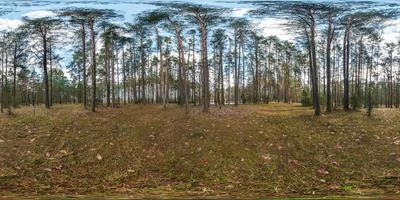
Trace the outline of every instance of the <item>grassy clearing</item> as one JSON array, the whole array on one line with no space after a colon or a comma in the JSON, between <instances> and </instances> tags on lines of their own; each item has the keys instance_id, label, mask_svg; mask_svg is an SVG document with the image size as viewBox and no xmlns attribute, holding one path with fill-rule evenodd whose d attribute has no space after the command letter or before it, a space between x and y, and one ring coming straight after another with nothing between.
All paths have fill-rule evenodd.
<instances>
[{"instance_id":1,"label":"grassy clearing","mask_svg":"<svg viewBox=\"0 0 400 200\"><path fill-rule=\"evenodd\" d=\"M77 105L68 105L56 106L51 110L27 108L17 109L14 116L0 116L0 192L5 193L57 193L78 194L102 192L127 193L138 195L163 197L185 195L217 196L221 197L234 196L256 197L270 195L347 194L397 194L400 190L400 112L394 109L390 110L383 109L375 110L373 118L367 118L364 112L337 112L319 117L314 117L311 109L299 106L273 103L268 105L245 105L237 107L228 106L221 109L213 108L210 114L204 114L197 108L193 108L189 114L185 114L184 108L172 105L164 112L159 105L130 105L115 109L102 108L96 113L87 112Z\"/></svg>"}]
</instances>

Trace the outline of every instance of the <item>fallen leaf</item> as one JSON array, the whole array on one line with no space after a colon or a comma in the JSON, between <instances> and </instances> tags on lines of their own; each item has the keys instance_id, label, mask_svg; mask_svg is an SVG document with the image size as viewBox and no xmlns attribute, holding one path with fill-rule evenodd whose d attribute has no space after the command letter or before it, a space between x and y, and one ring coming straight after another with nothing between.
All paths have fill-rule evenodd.
<instances>
[{"instance_id":1,"label":"fallen leaf","mask_svg":"<svg viewBox=\"0 0 400 200\"><path fill-rule=\"evenodd\" d=\"M49 168L44 168L44 172L45 171L51 172L53 170Z\"/></svg>"},{"instance_id":2,"label":"fallen leaf","mask_svg":"<svg viewBox=\"0 0 400 200\"><path fill-rule=\"evenodd\" d=\"M233 189L235 187L232 185L227 185L225 188L229 190Z\"/></svg>"},{"instance_id":3,"label":"fallen leaf","mask_svg":"<svg viewBox=\"0 0 400 200\"><path fill-rule=\"evenodd\" d=\"M291 164L298 166L300 165L298 160L294 160L290 159L289 158L288 163Z\"/></svg>"},{"instance_id":4,"label":"fallen leaf","mask_svg":"<svg viewBox=\"0 0 400 200\"><path fill-rule=\"evenodd\" d=\"M336 190L340 189L340 186L335 184L331 185L329 187L330 190Z\"/></svg>"},{"instance_id":5,"label":"fallen leaf","mask_svg":"<svg viewBox=\"0 0 400 200\"><path fill-rule=\"evenodd\" d=\"M323 169L319 169L318 172L319 173L324 175L328 175L329 173L329 172Z\"/></svg>"},{"instance_id":6,"label":"fallen leaf","mask_svg":"<svg viewBox=\"0 0 400 200\"><path fill-rule=\"evenodd\" d=\"M337 166L340 164L336 161L334 159L331 163Z\"/></svg>"},{"instance_id":7,"label":"fallen leaf","mask_svg":"<svg viewBox=\"0 0 400 200\"><path fill-rule=\"evenodd\" d=\"M272 160L271 155L267 154L265 154L261 156L264 160L271 160L271 158Z\"/></svg>"}]
</instances>

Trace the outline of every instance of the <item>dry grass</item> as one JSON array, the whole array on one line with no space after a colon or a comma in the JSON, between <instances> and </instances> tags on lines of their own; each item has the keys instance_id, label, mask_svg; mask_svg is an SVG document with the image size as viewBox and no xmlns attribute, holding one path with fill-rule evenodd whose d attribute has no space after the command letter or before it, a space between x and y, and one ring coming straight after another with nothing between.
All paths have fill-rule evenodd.
<instances>
[{"instance_id":1,"label":"dry grass","mask_svg":"<svg viewBox=\"0 0 400 200\"><path fill-rule=\"evenodd\" d=\"M245 105L237 107L227 106L221 109L213 108L209 114L202 113L199 108L192 108L190 114L185 114L184 109L171 104L165 112L159 105L130 105L115 109L101 107L97 113L87 112L77 105L66 105L56 106L51 110L27 108L17 109L14 116L0 116L0 191L20 193L82 193L105 192L125 192L144 195L171 196L180 194L252 196L291 194L307 194L396 193L400 192L400 112L396 110L377 109L373 118L367 118L364 112L337 112L319 117L314 117L311 109L299 106L273 103L268 105Z\"/></svg>"}]
</instances>

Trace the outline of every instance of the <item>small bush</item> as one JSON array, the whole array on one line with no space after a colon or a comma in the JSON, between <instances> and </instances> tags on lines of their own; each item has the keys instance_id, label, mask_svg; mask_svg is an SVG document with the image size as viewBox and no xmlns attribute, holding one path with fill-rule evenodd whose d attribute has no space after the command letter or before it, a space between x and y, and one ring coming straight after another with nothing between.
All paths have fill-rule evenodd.
<instances>
[{"instance_id":1,"label":"small bush","mask_svg":"<svg viewBox=\"0 0 400 200\"><path fill-rule=\"evenodd\" d=\"M356 110L361 107L360 97L359 99L358 95L354 94L353 94L350 99L350 102L352 106L353 110Z\"/></svg>"},{"instance_id":2,"label":"small bush","mask_svg":"<svg viewBox=\"0 0 400 200\"><path fill-rule=\"evenodd\" d=\"M190 136L191 139L203 138L204 136L202 132L200 131L202 130L194 129L193 129Z\"/></svg>"},{"instance_id":3,"label":"small bush","mask_svg":"<svg viewBox=\"0 0 400 200\"><path fill-rule=\"evenodd\" d=\"M311 106L312 104L309 90L307 89L303 89L302 91L301 100L301 104L306 107L307 106Z\"/></svg>"}]
</instances>

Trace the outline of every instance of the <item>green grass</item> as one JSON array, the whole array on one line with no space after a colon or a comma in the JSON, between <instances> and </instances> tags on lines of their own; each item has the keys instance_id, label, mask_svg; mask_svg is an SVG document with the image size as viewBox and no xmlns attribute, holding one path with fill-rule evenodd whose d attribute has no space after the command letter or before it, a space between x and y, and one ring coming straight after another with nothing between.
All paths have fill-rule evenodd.
<instances>
[{"instance_id":1,"label":"green grass","mask_svg":"<svg viewBox=\"0 0 400 200\"><path fill-rule=\"evenodd\" d=\"M114 109L101 107L96 114L84 110L78 105L64 105L56 106L50 110L27 108L16 109L14 116L0 116L0 193L53 194L88 194L101 192L131 194L150 196L175 196L184 195L253 197L283 195L337 194L358 195L395 194L400 192L400 111L393 109L375 109L373 118L368 118L363 111L346 113L336 112L314 118L312 109L294 105L272 103L268 105L245 105L237 107L227 106L221 109L213 108L210 114L203 114L199 108L191 108L190 114L185 114L185 109L171 104L165 112L159 105L130 105Z\"/></svg>"}]
</instances>

